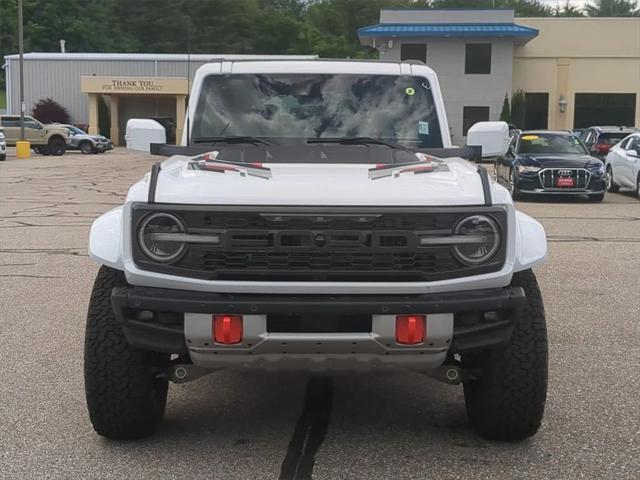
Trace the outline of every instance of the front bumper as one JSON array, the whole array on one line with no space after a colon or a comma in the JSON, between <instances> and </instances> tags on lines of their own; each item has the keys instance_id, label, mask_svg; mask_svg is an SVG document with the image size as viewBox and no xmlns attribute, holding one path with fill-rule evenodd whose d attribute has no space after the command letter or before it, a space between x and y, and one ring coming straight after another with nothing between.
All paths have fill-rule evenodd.
<instances>
[{"instance_id":1,"label":"front bumper","mask_svg":"<svg viewBox=\"0 0 640 480\"><path fill-rule=\"evenodd\" d=\"M426 370L440 366L450 353L464 354L492 348L508 342L514 324L520 317L525 299L523 290L517 287L423 295L234 295L140 287L114 288L112 295L114 312L132 346L148 350L189 355L194 364L208 369L327 370L341 371L401 368L419 370ZM365 315L371 317L371 331L344 333L331 331L286 333L269 331L267 318L279 315L310 316L319 314L324 316ZM244 335L239 345L221 345L213 342L210 317L214 314L242 314L244 319ZM402 345L395 342L395 316L403 314L427 314L427 332L423 343L415 345Z\"/></svg>"},{"instance_id":2,"label":"front bumper","mask_svg":"<svg viewBox=\"0 0 640 480\"><path fill-rule=\"evenodd\" d=\"M587 195L604 193L605 189L605 183L604 176L591 173L589 180L586 186L582 188L552 187L543 185L537 173L524 174L520 173L517 178L516 183L519 192L525 194L541 194L546 195L550 194L569 195Z\"/></svg>"}]
</instances>

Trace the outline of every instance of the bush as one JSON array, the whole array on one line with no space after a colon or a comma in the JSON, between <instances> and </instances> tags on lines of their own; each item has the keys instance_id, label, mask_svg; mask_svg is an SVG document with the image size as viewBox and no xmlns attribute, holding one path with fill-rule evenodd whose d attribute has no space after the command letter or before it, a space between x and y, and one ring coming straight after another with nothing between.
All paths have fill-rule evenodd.
<instances>
[{"instance_id":1,"label":"bush","mask_svg":"<svg viewBox=\"0 0 640 480\"><path fill-rule=\"evenodd\" d=\"M51 98L47 98L45 99L40 99L34 106L32 112L32 116L44 124L55 123L62 123L66 124L70 123L70 118L69 111Z\"/></svg>"},{"instance_id":2,"label":"bush","mask_svg":"<svg viewBox=\"0 0 640 480\"><path fill-rule=\"evenodd\" d=\"M526 99L525 94L523 90L518 90L513 93L511 101L511 121L516 127L521 129L525 128L526 104Z\"/></svg>"},{"instance_id":3,"label":"bush","mask_svg":"<svg viewBox=\"0 0 640 480\"><path fill-rule=\"evenodd\" d=\"M500 116L500 120L508 123L509 125L511 122L511 112L509 99L508 94L505 94L502 109Z\"/></svg>"}]
</instances>

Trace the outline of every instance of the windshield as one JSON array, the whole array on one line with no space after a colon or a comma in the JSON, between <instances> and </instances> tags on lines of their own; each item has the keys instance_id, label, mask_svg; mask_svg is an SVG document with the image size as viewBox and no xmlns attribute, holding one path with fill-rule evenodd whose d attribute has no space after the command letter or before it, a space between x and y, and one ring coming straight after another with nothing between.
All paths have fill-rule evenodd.
<instances>
[{"instance_id":1,"label":"windshield","mask_svg":"<svg viewBox=\"0 0 640 480\"><path fill-rule=\"evenodd\" d=\"M571 135L551 134L525 134L520 137L519 154L578 154L582 155L588 153L584 146L578 139Z\"/></svg>"},{"instance_id":2,"label":"windshield","mask_svg":"<svg viewBox=\"0 0 640 480\"><path fill-rule=\"evenodd\" d=\"M191 139L226 136L249 136L267 138L280 143L321 138L370 137L412 147L439 148L443 146L439 122L429 83L426 79L408 76L343 74L235 74L207 76L204 80L193 124Z\"/></svg>"},{"instance_id":3,"label":"windshield","mask_svg":"<svg viewBox=\"0 0 640 480\"><path fill-rule=\"evenodd\" d=\"M67 124L66 128L76 134L86 134L84 131L74 126L68 125Z\"/></svg>"}]
</instances>

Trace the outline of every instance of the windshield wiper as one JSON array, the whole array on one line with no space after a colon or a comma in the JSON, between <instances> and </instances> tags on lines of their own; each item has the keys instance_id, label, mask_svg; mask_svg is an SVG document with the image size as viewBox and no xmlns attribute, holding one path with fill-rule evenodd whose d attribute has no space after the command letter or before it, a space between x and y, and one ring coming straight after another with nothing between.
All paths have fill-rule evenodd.
<instances>
[{"instance_id":1,"label":"windshield wiper","mask_svg":"<svg viewBox=\"0 0 640 480\"><path fill-rule=\"evenodd\" d=\"M322 137L318 138L307 138L307 144L324 143L334 143L346 145L383 145L393 149L412 151L409 147L372 137Z\"/></svg>"},{"instance_id":2,"label":"windshield wiper","mask_svg":"<svg viewBox=\"0 0 640 480\"><path fill-rule=\"evenodd\" d=\"M192 143L221 143L238 144L245 143L256 144L271 145L271 142L262 138L253 136L219 136L215 137L197 137L192 139Z\"/></svg>"}]
</instances>

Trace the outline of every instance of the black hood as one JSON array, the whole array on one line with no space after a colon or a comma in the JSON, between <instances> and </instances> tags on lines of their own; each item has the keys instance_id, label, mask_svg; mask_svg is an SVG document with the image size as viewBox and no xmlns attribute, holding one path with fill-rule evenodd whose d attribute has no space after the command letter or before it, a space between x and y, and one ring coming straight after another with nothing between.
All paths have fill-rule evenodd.
<instances>
[{"instance_id":1,"label":"black hood","mask_svg":"<svg viewBox=\"0 0 640 480\"><path fill-rule=\"evenodd\" d=\"M595 165L603 163L600 160L586 154L582 155L576 154L521 154L517 156L518 163L528 166L534 166L552 168L585 168L589 165Z\"/></svg>"}]
</instances>

